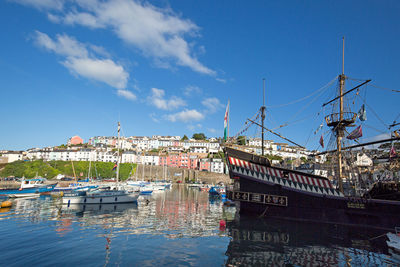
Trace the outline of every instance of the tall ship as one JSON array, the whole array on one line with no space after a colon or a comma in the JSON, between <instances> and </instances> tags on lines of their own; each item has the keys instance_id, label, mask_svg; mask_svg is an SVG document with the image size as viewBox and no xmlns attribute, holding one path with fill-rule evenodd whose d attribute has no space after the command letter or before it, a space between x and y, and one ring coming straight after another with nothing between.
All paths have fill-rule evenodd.
<instances>
[{"instance_id":1,"label":"tall ship","mask_svg":"<svg viewBox=\"0 0 400 267\"><path fill-rule=\"evenodd\" d=\"M271 164L264 152L264 132L267 131L279 135L264 126L265 112L266 108L264 102L257 116L262 122L248 119L248 123L260 126L262 131L261 154L250 153L228 143L223 146L230 177L233 181L233 185L227 190L227 197L236 203L240 213L252 214L263 217L323 223L328 223L393 230L396 226L400 226L400 183L396 181L377 181L366 188L358 190L348 183L350 177L346 177L346 172L351 166L345 164L344 153L351 150L367 145L371 146L379 143L399 141L399 137L393 136L385 139L362 144L344 146L344 139L357 139L361 135L362 128L358 127L349 134L346 129L350 127L355 127L356 120L360 119L360 115L347 109L348 105L343 100L352 93L356 93L371 80L363 81L352 89L345 90L345 83L348 77L344 75L344 65L342 72L337 78L337 95L323 106L330 104L333 112L324 118L326 124L331 130L334 149L321 153L330 153L335 161L335 170L331 179L321 176ZM288 139L284 139L297 145Z\"/></svg>"}]
</instances>

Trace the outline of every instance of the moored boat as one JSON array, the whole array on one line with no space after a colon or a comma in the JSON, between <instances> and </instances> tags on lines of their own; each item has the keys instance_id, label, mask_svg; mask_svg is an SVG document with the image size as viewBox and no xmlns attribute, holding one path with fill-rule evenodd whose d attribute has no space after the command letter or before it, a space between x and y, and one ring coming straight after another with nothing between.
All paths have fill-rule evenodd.
<instances>
[{"instance_id":1,"label":"moored boat","mask_svg":"<svg viewBox=\"0 0 400 267\"><path fill-rule=\"evenodd\" d=\"M75 192L65 193L63 197L63 204L69 205L74 204L108 204L125 203L129 203L136 202L139 195L139 192L128 192L124 190L97 189L89 191L79 191Z\"/></svg>"},{"instance_id":2,"label":"moored boat","mask_svg":"<svg viewBox=\"0 0 400 267\"><path fill-rule=\"evenodd\" d=\"M19 188L13 189L0 189L0 196L21 197L25 197L30 196L39 195L40 193L53 191L57 184L58 183L52 184L46 184L44 183L44 179L36 178L34 179L23 179Z\"/></svg>"},{"instance_id":3,"label":"moored boat","mask_svg":"<svg viewBox=\"0 0 400 267\"><path fill-rule=\"evenodd\" d=\"M363 115L344 111L344 96L358 89L370 81L368 80L347 91L344 90L344 84L347 77L342 73L338 78L338 96L323 105L324 106L335 101L340 102L334 105L332 109L338 108L338 111L325 117L326 125L332 128L332 132L336 145L336 149L328 152L336 153L337 163L334 176L335 184L331 180L321 176L272 165L268 158L264 156L264 129L282 138L282 136L264 127L265 105L263 104L257 117L262 119L261 125L250 119L250 123L260 126L262 130L262 149L261 155L250 153L226 144L224 151L230 177L233 181L233 185L227 192L227 198L237 202L241 213L249 213L272 218L283 218L292 220L339 224L387 229L392 229L400 224L400 203L399 194L400 184L396 182L381 181L368 190L362 191L362 195L344 191L344 171L342 151L361 146L361 144L344 147L343 142L347 127L354 127L357 118L361 119ZM362 134L360 125L346 137L351 140L359 138ZM399 136L393 138L371 142L364 145L369 145L384 142L400 140ZM298 146L300 146L285 138L284 139ZM323 148L323 139L319 142Z\"/></svg>"}]
</instances>

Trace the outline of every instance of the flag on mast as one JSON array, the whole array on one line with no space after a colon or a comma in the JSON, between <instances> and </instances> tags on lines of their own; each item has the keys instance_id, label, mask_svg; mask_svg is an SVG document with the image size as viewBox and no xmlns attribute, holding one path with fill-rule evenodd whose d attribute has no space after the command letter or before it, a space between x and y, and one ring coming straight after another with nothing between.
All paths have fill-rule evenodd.
<instances>
[{"instance_id":1,"label":"flag on mast","mask_svg":"<svg viewBox=\"0 0 400 267\"><path fill-rule=\"evenodd\" d=\"M389 158L393 158L396 157L396 153L393 143L390 151Z\"/></svg>"},{"instance_id":2,"label":"flag on mast","mask_svg":"<svg viewBox=\"0 0 400 267\"><path fill-rule=\"evenodd\" d=\"M229 106L230 102L228 99L228 103L227 105L225 114L224 119L224 141L226 141L229 133L229 127L228 123L229 117Z\"/></svg>"},{"instance_id":3,"label":"flag on mast","mask_svg":"<svg viewBox=\"0 0 400 267\"><path fill-rule=\"evenodd\" d=\"M362 135L362 127L361 125L359 126L350 133L347 137L347 139L353 140L362 137L363 133Z\"/></svg>"},{"instance_id":4,"label":"flag on mast","mask_svg":"<svg viewBox=\"0 0 400 267\"><path fill-rule=\"evenodd\" d=\"M323 135L321 135L319 142L322 148L324 148L324 144Z\"/></svg>"},{"instance_id":5,"label":"flag on mast","mask_svg":"<svg viewBox=\"0 0 400 267\"><path fill-rule=\"evenodd\" d=\"M116 162L112 170L113 171L117 168L118 164Z\"/></svg>"}]
</instances>

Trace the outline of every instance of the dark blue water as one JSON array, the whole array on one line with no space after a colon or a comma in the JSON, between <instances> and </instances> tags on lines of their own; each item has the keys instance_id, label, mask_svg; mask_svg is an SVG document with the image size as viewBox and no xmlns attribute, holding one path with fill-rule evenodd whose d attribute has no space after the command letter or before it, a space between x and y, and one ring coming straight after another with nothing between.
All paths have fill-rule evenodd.
<instances>
[{"instance_id":1,"label":"dark blue water","mask_svg":"<svg viewBox=\"0 0 400 267\"><path fill-rule=\"evenodd\" d=\"M348 229L343 227L314 225L239 216L235 216L234 208L225 208L219 199L209 199L208 194L180 185L171 190L139 200L138 204L79 206L67 208L61 205L60 200L49 197L14 200L12 209L1 209L0 218L0 266L7 266L184 266L380 266L398 266L400 262L388 249L385 242L385 237L375 238L378 233L356 229ZM226 229L220 229L218 222L222 219L228 221Z\"/></svg>"}]
</instances>

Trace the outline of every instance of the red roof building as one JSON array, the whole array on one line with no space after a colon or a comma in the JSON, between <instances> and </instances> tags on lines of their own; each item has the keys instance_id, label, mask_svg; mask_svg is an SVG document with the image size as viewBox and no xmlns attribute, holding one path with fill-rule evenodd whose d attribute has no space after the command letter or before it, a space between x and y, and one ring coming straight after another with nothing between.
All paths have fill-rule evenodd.
<instances>
[{"instance_id":1,"label":"red roof building","mask_svg":"<svg viewBox=\"0 0 400 267\"><path fill-rule=\"evenodd\" d=\"M68 145L72 145L83 144L83 139L78 136L75 136L71 137L68 141Z\"/></svg>"}]
</instances>

